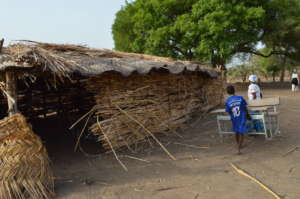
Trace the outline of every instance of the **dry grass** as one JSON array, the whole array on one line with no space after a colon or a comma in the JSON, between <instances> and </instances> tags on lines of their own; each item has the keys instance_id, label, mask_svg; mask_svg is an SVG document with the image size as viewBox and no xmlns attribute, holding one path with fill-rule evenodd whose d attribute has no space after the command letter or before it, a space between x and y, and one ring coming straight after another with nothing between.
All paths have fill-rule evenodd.
<instances>
[{"instance_id":1,"label":"dry grass","mask_svg":"<svg viewBox=\"0 0 300 199\"><path fill-rule=\"evenodd\" d=\"M104 148L108 150L126 147L131 151L135 151L139 143L147 141L151 142L152 138L157 142L155 135L160 134L167 134L171 132L175 133L178 128L183 126L190 118L193 113L205 113L208 109L221 103L222 99L222 82L216 79L207 78L200 75L174 75L170 74L140 75L133 75L127 78L121 76L116 74L109 74L96 78L91 78L91 83L87 85L88 90L94 93L97 105L94 111L96 116L102 120L90 127L90 130L97 136Z\"/></svg>"},{"instance_id":2,"label":"dry grass","mask_svg":"<svg viewBox=\"0 0 300 199\"><path fill-rule=\"evenodd\" d=\"M204 64L197 62L180 61L169 58L133 53L127 53L109 50L94 49L78 45L44 43L31 41L19 41L18 43L10 45L4 49L4 53L0 54L0 69L3 70L7 67L15 67L20 70L25 68L30 71L39 72L51 72L60 77L68 77L72 74L78 72L84 75L97 75L107 71L117 71L127 76L128 69L131 73L138 68L143 73L148 73L153 68L166 68L173 71L172 73L179 73L186 69L192 71L200 70L203 72L207 72L215 76L216 76L217 71ZM135 65L138 60L139 66Z\"/></svg>"},{"instance_id":3,"label":"dry grass","mask_svg":"<svg viewBox=\"0 0 300 199\"><path fill-rule=\"evenodd\" d=\"M46 199L53 196L53 176L49 164L47 152L40 139L40 138L33 133L31 128L24 117L19 114L15 114L0 121L0 199Z\"/></svg>"},{"instance_id":4,"label":"dry grass","mask_svg":"<svg viewBox=\"0 0 300 199\"><path fill-rule=\"evenodd\" d=\"M16 45L9 46L7 49L9 53L9 54L13 56L15 61L20 64L33 66L38 67L40 71L44 71L49 70L57 75L57 76L62 77L68 77L75 69L76 68L82 68L82 70L84 70L82 66L80 66L75 62L71 60L65 58L61 55L56 54L52 51L47 50L38 45L34 45L14 44Z\"/></svg>"},{"instance_id":5,"label":"dry grass","mask_svg":"<svg viewBox=\"0 0 300 199\"><path fill-rule=\"evenodd\" d=\"M21 40L21 42L25 42L26 46L31 48L32 47L38 47L46 50L49 51L64 53L73 53L73 55L83 55L92 56L96 54L101 57L114 58L126 58L130 57L133 58L146 59L158 61L169 62L175 61L174 59L166 57L161 57L148 55L133 53L127 53L118 51L106 50L89 48L86 46L81 45L61 44L57 44L45 43L27 40ZM12 48L11 49L15 48L15 46L11 46L14 47Z\"/></svg>"}]
</instances>

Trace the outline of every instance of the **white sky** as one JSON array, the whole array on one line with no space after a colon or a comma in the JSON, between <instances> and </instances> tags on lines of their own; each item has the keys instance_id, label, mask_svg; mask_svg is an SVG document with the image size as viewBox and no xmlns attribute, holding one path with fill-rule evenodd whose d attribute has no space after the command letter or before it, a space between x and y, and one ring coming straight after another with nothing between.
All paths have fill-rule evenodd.
<instances>
[{"instance_id":1,"label":"white sky","mask_svg":"<svg viewBox=\"0 0 300 199\"><path fill-rule=\"evenodd\" d=\"M44 42L76 44L82 44L97 48L113 49L114 45L111 33L111 28L117 11L125 4L125 0L46 0L0 0L1 11L0 12L0 39L4 37L6 46L11 40L20 40L24 39Z\"/></svg>"}]
</instances>

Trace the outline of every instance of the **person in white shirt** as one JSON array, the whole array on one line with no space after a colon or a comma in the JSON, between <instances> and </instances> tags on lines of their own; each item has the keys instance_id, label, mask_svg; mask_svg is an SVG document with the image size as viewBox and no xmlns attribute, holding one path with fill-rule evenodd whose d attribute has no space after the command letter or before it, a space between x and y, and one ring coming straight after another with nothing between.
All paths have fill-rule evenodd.
<instances>
[{"instance_id":1,"label":"person in white shirt","mask_svg":"<svg viewBox=\"0 0 300 199\"><path fill-rule=\"evenodd\" d=\"M248 88L248 99L251 100L261 99L262 97L262 95L260 87L256 84L257 80L257 76L255 75L250 75L249 78L250 84Z\"/></svg>"},{"instance_id":2,"label":"person in white shirt","mask_svg":"<svg viewBox=\"0 0 300 199\"><path fill-rule=\"evenodd\" d=\"M249 78L250 84L248 88L248 99L251 100L257 100L262 98L262 93L260 88L256 83L258 79L256 75L250 75ZM254 119L249 122L248 125L248 131L251 132L259 132L263 130L264 128L263 124L259 121L261 120ZM254 111L249 111L250 116L257 113Z\"/></svg>"},{"instance_id":3,"label":"person in white shirt","mask_svg":"<svg viewBox=\"0 0 300 199\"><path fill-rule=\"evenodd\" d=\"M291 82L292 84L292 91L294 91L298 90L298 88L299 80L298 75L296 70L294 70L292 74L292 78Z\"/></svg>"}]
</instances>

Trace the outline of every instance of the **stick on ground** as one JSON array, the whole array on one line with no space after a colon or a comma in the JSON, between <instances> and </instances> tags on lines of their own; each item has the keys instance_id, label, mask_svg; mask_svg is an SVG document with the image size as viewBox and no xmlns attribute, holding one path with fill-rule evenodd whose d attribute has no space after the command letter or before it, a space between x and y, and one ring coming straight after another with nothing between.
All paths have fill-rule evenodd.
<instances>
[{"instance_id":1,"label":"stick on ground","mask_svg":"<svg viewBox=\"0 0 300 199\"><path fill-rule=\"evenodd\" d=\"M240 169L235 165L232 163L230 164L233 169L239 174L250 179L256 183L260 186L265 190L274 196L274 198L279 199L281 199L281 197L277 194L274 192L269 188L258 180L250 175L244 171Z\"/></svg>"},{"instance_id":2,"label":"stick on ground","mask_svg":"<svg viewBox=\"0 0 300 199\"><path fill-rule=\"evenodd\" d=\"M198 199L199 195L199 192L194 198L194 199Z\"/></svg>"},{"instance_id":3,"label":"stick on ground","mask_svg":"<svg viewBox=\"0 0 300 199\"><path fill-rule=\"evenodd\" d=\"M299 149L300 147L298 146L295 147L284 154L283 156L286 156L291 153Z\"/></svg>"},{"instance_id":4,"label":"stick on ground","mask_svg":"<svg viewBox=\"0 0 300 199\"><path fill-rule=\"evenodd\" d=\"M122 156L125 157L136 160L148 163L150 163L150 161L139 158L127 155Z\"/></svg>"},{"instance_id":5,"label":"stick on ground","mask_svg":"<svg viewBox=\"0 0 300 199\"><path fill-rule=\"evenodd\" d=\"M210 147L204 146L206 147L193 145L186 144L175 142L174 143L174 144L183 146L197 149L207 149Z\"/></svg>"}]
</instances>

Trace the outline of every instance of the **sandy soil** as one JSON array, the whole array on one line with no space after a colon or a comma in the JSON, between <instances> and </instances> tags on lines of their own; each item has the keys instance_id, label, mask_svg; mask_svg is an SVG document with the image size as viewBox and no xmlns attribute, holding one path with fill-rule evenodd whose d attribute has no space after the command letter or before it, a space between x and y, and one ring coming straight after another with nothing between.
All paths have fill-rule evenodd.
<instances>
[{"instance_id":1,"label":"sandy soil","mask_svg":"<svg viewBox=\"0 0 300 199\"><path fill-rule=\"evenodd\" d=\"M166 154L157 146L146 150L141 154L129 154L136 157L142 158L150 162L144 162L122 157L121 159L130 171L125 172L111 154L104 154L94 157L87 157L80 153L74 153L71 148L62 140L56 140L54 148L49 148L55 171L57 177L56 184L57 199L142 199L146 198L161 199L165 198L176 199L260 199L270 199L274 197L248 179L236 173L229 164L234 163L267 185L278 194L287 199L300 199L300 149L284 156L286 152L300 145L299 123L300 119L300 92L292 93L288 90L275 90L266 90L263 96L281 96L281 119L280 123L282 135L270 141L266 141L263 136L255 137L247 137L243 155L237 155L233 137L228 136L222 144L216 132L216 125L215 116L210 115L203 119L196 119L191 126L182 133L183 139L174 135L170 138L162 138L162 142L166 145L169 151L177 157L176 161L170 160ZM195 149L175 144L176 142L200 146L209 146L209 149Z\"/></svg>"}]
</instances>

